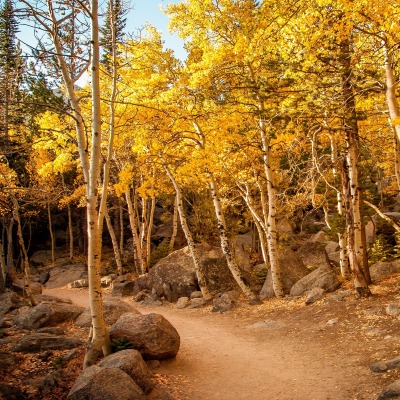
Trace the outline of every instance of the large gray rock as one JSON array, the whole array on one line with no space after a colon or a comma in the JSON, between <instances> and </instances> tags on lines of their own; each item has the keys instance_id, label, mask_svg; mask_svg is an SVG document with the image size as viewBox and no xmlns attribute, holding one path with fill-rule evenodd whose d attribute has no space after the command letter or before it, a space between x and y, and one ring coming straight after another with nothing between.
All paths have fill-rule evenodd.
<instances>
[{"instance_id":1,"label":"large gray rock","mask_svg":"<svg viewBox=\"0 0 400 400\"><path fill-rule=\"evenodd\" d=\"M122 301L115 299L105 299L103 302L103 306L105 322L109 325L114 324L120 317L122 315L126 313L131 313L140 314L140 312L130 305ZM81 327L90 327L92 323L90 309L88 308L76 319L75 324Z\"/></svg>"},{"instance_id":2,"label":"large gray rock","mask_svg":"<svg viewBox=\"0 0 400 400\"><path fill-rule=\"evenodd\" d=\"M136 293L134 293L134 289L135 285L133 281L128 281L120 282L116 280L112 283L111 288L111 295L115 297L121 297L132 296Z\"/></svg>"},{"instance_id":3,"label":"large gray rock","mask_svg":"<svg viewBox=\"0 0 400 400\"><path fill-rule=\"evenodd\" d=\"M306 242L297 250L297 254L308 268L315 269L320 267L331 266L325 249L326 244L322 242Z\"/></svg>"},{"instance_id":4,"label":"large gray rock","mask_svg":"<svg viewBox=\"0 0 400 400\"><path fill-rule=\"evenodd\" d=\"M48 326L53 326L63 322L75 320L84 310L85 308L65 303L42 303L34 307L27 307L20 311L20 313L14 318L13 323L18 326L24 329L35 329Z\"/></svg>"},{"instance_id":5,"label":"large gray rock","mask_svg":"<svg viewBox=\"0 0 400 400\"><path fill-rule=\"evenodd\" d=\"M400 398L400 380L397 380L385 388L378 397L377 400L399 400Z\"/></svg>"},{"instance_id":6,"label":"large gray rock","mask_svg":"<svg viewBox=\"0 0 400 400\"><path fill-rule=\"evenodd\" d=\"M146 395L154 388L155 384L152 373L138 351L133 349L127 349L119 351L104 358L98 365L99 367L116 368L120 369L129 375L142 390Z\"/></svg>"},{"instance_id":7,"label":"large gray rock","mask_svg":"<svg viewBox=\"0 0 400 400\"><path fill-rule=\"evenodd\" d=\"M77 379L68 395L67 400L145 400L146 397L138 385L134 382L130 376L120 369L116 368L102 368L96 365L91 366L91 367L84 369L82 373Z\"/></svg>"},{"instance_id":8,"label":"large gray rock","mask_svg":"<svg viewBox=\"0 0 400 400\"><path fill-rule=\"evenodd\" d=\"M285 248L279 252L279 261L282 271L282 281L284 293L288 294L294 284L310 272L306 267L302 260L298 255L298 254L289 248ZM271 298L275 296L273 289L272 281L271 270L268 270L267 276L262 289L260 293L260 298L265 299Z\"/></svg>"},{"instance_id":9,"label":"large gray rock","mask_svg":"<svg viewBox=\"0 0 400 400\"><path fill-rule=\"evenodd\" d=\"M62 287L68 284L80 279L87 278L87 268L85 264L79 263L81 264L74 264L56 267L49 271L50 276L46 284L46 288L55 288Z\"/></svg>"},{"instance_id":10,"label":"large gray rock","mask_svg":"<svg viewBox=\"0 0 400 400\"><path fill-rule=\"evenodd\" d=\"M370 268L370 272L371 278L374 282L378 280L386 278L394 274L396 274L400 273L400 261L398 260L394 260L396 261L384 262L383 261L372 265Z\"/></svg>"},{"instance_id":11,"label":"large gray rock","mask_svg":"<svg viewBox=\"0 0 400 400\"><path fill-rule=\"evenodd\" d=\"M27 335L21 338L15 343L11 346L11 351L16 352L30 353L38 351L49 350L62 350L75 348L81 346L82 342L74 338L62 336L43 333L35 333L33 334Z\"/></svg>"},{"instance_id":12,"label":"large gray rock","mask_svg":"<svg viewBox=\"0 0 400 400\"><path fill-rule=\"evenodd\" d=\"M193 262L188 247L186 247L172 253L157 263L149 272L150 280L152 282L153 290L160 297L164 297L171 302L175 302L181 297L190 297L191 293L198 290L198 285ZM224 292L232 290L237 290L238 286L231 273L227 265L226 260L220 248L206 245L196 245L200 256L200 267L206 279L206 283L209 290L212 293ZM246 283L252 287L254 291L260 290L261 286L258 280L248 272L242 270L242 276Z\"/></svg>"},{"instance_id":13,"label":"large gray rock","mask_svg":"<svg viewBox=\"0 0 400 400\"><path fill-rule=\"evenodd\" d=\"M34 253L30 258L30 264L37 267L47 265L52 263L52 254L51 250L39 250ZM55 258L59 257L60 256L60 252L55 252Z\"/></svg>"},{"instance_id":14,"label":"large gray rock","mask_svg":"<svg viewBox=\"0 0 400 400\"><path fill-rule=\"evenodd\" d=\"M325 291L321 288L317 288L319 287L311 289L307 294L307 297L305 303L307 305L311 304L317 301L322 299L324 295Z\"/></svg>"},{"instance_id":15,"label":"large gray rock","mask_svg":"<svg viewBox=\"0 0 400 400\"><path fill-rule=\"evenodd\" d=\"M111 326L109 333L111 340L116 339L128 339L131 343L133 348L139 351L142 355L144 359L156 359L160 360L175 357L179 350L180 344L180 338L178 333L174 327L163 316L156 314L136 315L138 314L129 313L121 316L116 323Z\"/></svg>"},{"instance_id":16,"label":"large gray rock","mask_svg":"<svg viewBox=\"0 0 400 400\"><path fill-rule=\"evenodd\" d=\"M290 296L299 296L310 290L317 288L323 289L326 292L331 292L337 289L340 285L336 275L332 268L324 266L317 269L305 276L293 285L290 291Z\"/></svg>"}]
</instances>

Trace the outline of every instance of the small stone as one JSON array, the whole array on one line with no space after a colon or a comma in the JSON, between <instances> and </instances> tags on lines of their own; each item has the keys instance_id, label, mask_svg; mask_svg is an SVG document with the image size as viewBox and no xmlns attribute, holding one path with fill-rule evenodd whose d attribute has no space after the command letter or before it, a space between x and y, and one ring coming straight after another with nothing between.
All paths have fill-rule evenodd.
<instances>
[{"instance_id":1,"label":"small stone","mask_svg":"<svg viewBox=\"0 0 400 400\"><path fill-rule=\"evenodd\" d=\"M189 304L189 298L187 297L180 297L177 302L176 304L176 308L178 309L182 309L187 307Z\"/></svg>"},{"instance_id":2,"label":"small stone","mask_svg":"<svg viewBox=\"0 0 400 400\"><path fill-rule=\"evenodd\" d=\"M205 303L203 298L193 298L190 303L189 308L201 308L203 307Z\"/></svg>"},{"instance_id":3,"label":"small stone","mask_svg":"<svg viewBox=\"0 0 400 400\"><path fill-rule=\"evenodd\" d=\"M327 320L327 325L331 326L337 324L338 322L338 318L333 318L335 319L332 319L328 321Z\"/></svg>"},{"instance_id":4,"label":"small stone","mask_svg":"<svg viewBox=\"0 0 400 400\"><path fill-rule=\"evenodd\" d=\"M134 301L136 302L140 302L145 300L149 295L149 293L145 291L141 291L134 297Z\"/></svg>"},{"instance_id":5,"label":"small stone","mask_svg":"<svg viewBox=\"0 0 400 400\"><path fill-rule=\"evenodd\" d=\"M394 317L398 317L400 314L400 309L398 305L396 304L390 304L386 307L385 311L387 315Z\"/></svg>"},{"instance_id":6,"label":"small stone","mask_svg":"<svg viewBox=\"0 0 400 400\"><path fill-rule=\"evenodd\" d=\"M311 304L323 298L325 292L324 289L320 288L313 288L308 292L307 297L305 303L307 305Z\"/></svg>"},{"instance_id":7,"label":"small stone","mask_svg":"<svg viewBox=\"0 0 400 400\"><path fill-rule=\"evenodd\" d=\"M190 297L191 299L198 298L202 298L203 296L201 291L195 291L191 293Z\"/></svg>"}]
</instances>

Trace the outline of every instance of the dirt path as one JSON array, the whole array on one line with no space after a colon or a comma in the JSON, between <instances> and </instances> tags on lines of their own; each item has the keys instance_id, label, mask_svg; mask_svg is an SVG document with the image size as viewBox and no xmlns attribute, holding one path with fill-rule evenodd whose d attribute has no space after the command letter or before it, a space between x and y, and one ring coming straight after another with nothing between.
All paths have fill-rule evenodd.
<instances>
[{"instance_id":1,"label":"dirt path","mask_svg":"<svg viewBox=\"0 0 400 400\"><path fill-rule=\"evenodd\" d=\"M242 316L254 313L249 309L238 313L214 314L200 310L177 310L172 306L163 306L152 309L138 306L137 303L132 304L143 313L155 312L163 315L175 326L181 337L181 349L175 360L163 362L158 372L169 376L175 382L182 400L340 400L373 400L380 388L372 393L374 375L361 363L359 354L344 347L340 348L341 341L329 341L333 333L322 329L310 330L308 322L303 320L306 331L301 329L301 314L298 321L256 318L251 321ZM78 305L88 306L87 292L52 289L43 293L63 298L69 298Z\"/></svg>"}]
</instances>

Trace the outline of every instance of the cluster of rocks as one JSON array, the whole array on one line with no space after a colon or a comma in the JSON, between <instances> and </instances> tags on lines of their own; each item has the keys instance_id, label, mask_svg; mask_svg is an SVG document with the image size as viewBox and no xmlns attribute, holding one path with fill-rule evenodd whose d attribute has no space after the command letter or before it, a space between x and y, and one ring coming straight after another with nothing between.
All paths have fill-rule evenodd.
<instances>
[{"instance_id":1,"label":"cluster of rocks","mask_svg":"<svg viewBox=\"0 0 400 400\"><path fill-rule=\"evenodd\" d=\"M196 276L194 265L188 248L186 247L172 253L160 261L146 274L136 279L130 279L124 276L113 280L111 287L111 294L116 297L121 296L133 296L135 300L144 304L154 306L161 305L163 301L176 303L177 308L197 308L208 304L202 297ZM306 303L310 304L322 298L325 293L333 292L341 286L337 276L338 256L339 249L337 243L327 241L323 234L317 234L313 240L306 242L295 251L288 247L280 252L280 263L282 270L284 293L289 296L294 297L306 295ZM214 297L212 310L224 312L233 308L238 302L240 290L227 265L226 260L220 248L202 244L197 247L201 256L200 267L207 281L207 287ZM241 274L244 280L255 293L259 293L261 299L274 298L271 271L267 271L265 282L258 278L252 271L266 269L266 265L251 266L250 259L245 257L246 252L237 247L235 253L241 260Z\"/></svg>"},{"instance_id":2,"label":"cluster of rocks","mask_svg":"<svg viewBox=\"0 0 400 400\"><path fill-rule=\"evenodd\" d=\"M110 326L109 332L112 345L117 348L118 343L122 343L122 350L102 359L98 364L84 370L75 383L67 399L160 399L169 400L173 397L159 388L146 361L153 360L162 360L175 357L179 350L180 340L178 332L163 316L156 314L143 315L133 307L126 303L116 299L104 301L106 323ZM89 327L91 322L89 310L50 296L39 295L35 297L39 304L31 308L16 292L8 291L0 296L0 346L7 346L7 351L0 354L0 371L12 371L18 363L21 354L38 353L38 357L51 357L52 352L60 350L70 351L63 356L63 361L68 361L76 355L76 350L85 345L79 338L67 335L64 327L59 325L65 322L73 322L79 327ZM54 371L34 380L39 392L53 389L61 384L62 378L59 371ZM16 398L25 399L26 395L20 389L3 383L0 387L0 398Z\"/></svg>"}]
</instances>

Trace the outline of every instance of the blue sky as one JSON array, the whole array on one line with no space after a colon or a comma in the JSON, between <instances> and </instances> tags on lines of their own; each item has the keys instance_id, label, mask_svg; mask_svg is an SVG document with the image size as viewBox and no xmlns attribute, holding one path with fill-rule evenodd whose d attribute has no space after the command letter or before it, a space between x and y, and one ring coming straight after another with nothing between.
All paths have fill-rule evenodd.
<instances>
[{"instance_id":1,"label":"blue sky","mask_svg":"<svg viewBox=\"0 0 400 400\"><path fill-rule=\"evenodd\" d=\"M126 30L127 33L133 33L137 30L145 26L146 22L148 22L162 32L162 35L165 42L165 46L174 50L176 56L182 60L186 59L186 53L183 48L183 41L176 36L178 35L169 35L168 30L168 20L167 16L163 14L160 7L162 6L166 7L167 3L179 3L181 0L130 0L130 10L127 21ZM26 42L32 45L33 36L31 30L21 24L18 36L23 42ZM107 1L103 1L103 6L105 7Z\"/></svg>"},{"instance_id":2,"label":"blue sky","mask_svg":"<svg viewBox=\"0 0 400 400\"><path fill-rule=\"evenodd\" d=\"M132 9L129 13L126 28L127 32L133 32L134 30L144 26L146 22L148 22L153 25L162 32L166 47L169 48L174 49L175 53L178 58L183 59L187 56L183 48L183 41L175 35L168 35L168 20L167 16L163 14L160 7L166 7L167 4L172 3L179 3L179 0L172 1L170 0L137 0L131 2Z\"/></svg>"}]
</instances>

